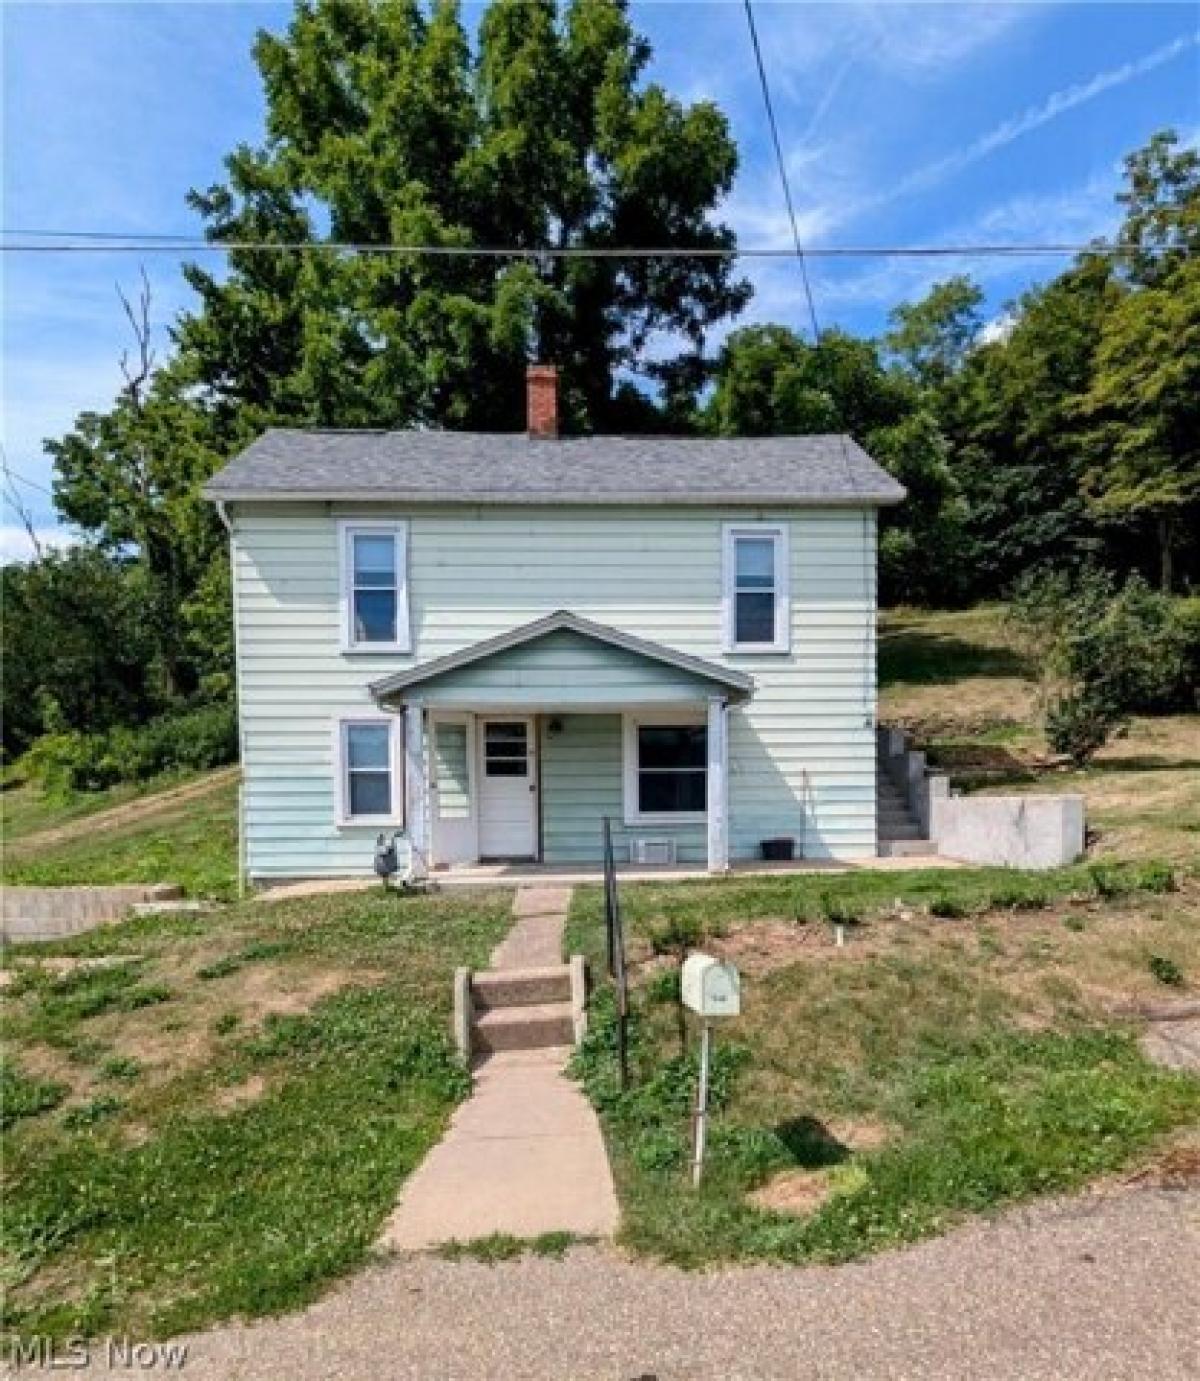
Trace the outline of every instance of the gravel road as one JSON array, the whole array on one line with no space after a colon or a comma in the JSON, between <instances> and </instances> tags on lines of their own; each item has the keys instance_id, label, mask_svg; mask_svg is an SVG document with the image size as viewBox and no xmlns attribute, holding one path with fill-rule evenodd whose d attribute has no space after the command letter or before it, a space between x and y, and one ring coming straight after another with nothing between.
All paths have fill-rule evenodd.
<instances>
[{"instance_id":1,"label":"gravel road","mask_svg":"<svg viewBox=\"0 0 1200 1381\"><path fill-rule=\"evenodd\" d=\"M611 1249L577 1248L558 1261L531 1257L492 1266L420 1256L395 1258L368 1269L303 1313L250 1326L230 1326L192 1337L184 1375L191 1381L382 1381L451 1378L659 1381L754 1378L904 1378L1005 1381L1126 1381L1200 1377L1200 1191L1136 1189L1046 1203L903 1250L837 1268L750 1268L693 1274L633 1263Z\"/></svg>"}]
</instances>

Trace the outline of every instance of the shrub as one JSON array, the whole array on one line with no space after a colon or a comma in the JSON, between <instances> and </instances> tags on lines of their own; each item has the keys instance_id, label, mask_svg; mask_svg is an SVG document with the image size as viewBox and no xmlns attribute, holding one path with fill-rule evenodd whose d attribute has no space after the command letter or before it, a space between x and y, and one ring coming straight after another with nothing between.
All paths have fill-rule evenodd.
<instances>
[{"instance_id":1,"label":"shrub","mask_svg":"<svg viewBox=\"0 0 1200 1381\"><path fill-rule=\"evenodd\" d=\"M1049 747L1056 753L1067 756L1077 767L1086 764L1127 721L1127 717L1106 697L1084 693L1062 695L1052 701L1044 710L1044 732Z\"/></svg>"},{"instance_id":2,"label":"shrub","mask_svg":"<svg viewBox=\"0 0 1200 1381\"><path fill-rule=\"evenodd\" d=\"M153 720L137 728L118 727L102 733L62 732L44 735L31 748L25 759L28 769L48 790L67 791L99 790L119 783L145 780L170 771L210 769L236 760L238 751L236 712L232 704L216 703Z\"/></svg>"},{"instance_id":3,"label":"shrub","mask_svg":"<svg viewBox=\"0 0 1200 1381\"><path fill-rule=\"evenodd\" d=\"M1184 983L1184 975L1178 964L1173 960L1165 956L1155 955L1150 957L1148 966L1151 974L1161 984L1173 987L1181 987Z\"/></svg>"},{"instance_id":4,"label":"shrub","mask_svg":"<svg viewBox=\"0 0 1200 1381\"><path fill-rule=\"evenodd\" d=\"M1073 579L1061 573L1036 574L1017 587L1009 620L1025 641L1028 654L1043 668L1042 698L1045 730L1049 746L1080 764L1086 763L1135 713L1156 713L1195 707L1200 663L1200 614L1188 603L1151 590L1139 576L1132 577L1119 589L1109 574L1089 568Z\"/></svg>"}]
</instances>

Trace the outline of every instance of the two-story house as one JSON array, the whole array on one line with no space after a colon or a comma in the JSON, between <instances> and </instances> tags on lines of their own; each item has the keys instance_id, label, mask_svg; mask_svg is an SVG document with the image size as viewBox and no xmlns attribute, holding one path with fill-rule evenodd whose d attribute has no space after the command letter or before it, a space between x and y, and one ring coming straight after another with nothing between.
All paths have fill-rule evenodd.
<instances>
[{"instance_id":1,"label":"two-story house","mask_svg":"<svg viewBox=\"0 0 1200 1381\"><path fill-rule=\"evenodd\" d=\"M401 829L421 866L438 868L494 859L584 865L600 861L603 816L613 820L619 857L723 869L758 856L763 839L792 838L798 858L850 859L876 853L876 515L904 490L847 436L805 436L758 439L559 438L554 369L530 369L528 434L269 430L208 484L231 533L244 791L242 822L245 868L253 881L370 873L377 833Z\"/></svg>"}]
</instances>

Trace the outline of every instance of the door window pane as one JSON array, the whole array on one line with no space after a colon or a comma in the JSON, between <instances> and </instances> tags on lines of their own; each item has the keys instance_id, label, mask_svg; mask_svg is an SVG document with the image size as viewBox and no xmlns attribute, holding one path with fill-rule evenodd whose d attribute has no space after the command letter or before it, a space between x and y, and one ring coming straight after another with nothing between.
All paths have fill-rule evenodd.
<instances>
[{"instance_id":1,"label":"door window pane","mask_svg":"<svg viewBox=\"0 0 1200 1381\"><path fill-rule=\"evenodd\" d=\"M484 758L485 774L490 777L510 776L515 777L524 777L528 775L527 723L521 721L511 722L490 722L485 725Z\"/></svg>"}]
</instances>

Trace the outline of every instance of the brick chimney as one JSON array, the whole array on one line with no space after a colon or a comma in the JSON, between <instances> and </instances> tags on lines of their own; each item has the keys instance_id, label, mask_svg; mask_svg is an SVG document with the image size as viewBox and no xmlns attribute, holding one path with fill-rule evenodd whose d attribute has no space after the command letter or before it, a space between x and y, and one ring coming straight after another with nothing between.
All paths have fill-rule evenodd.
<instances>
[{"instance_id":1,"label":"brick chimney","mask_svg":"<svg viewBox=\"0 0 1200 1381\"><path fill-rule=\"evenodd\" d=\"M552 439L558 436L558 379L556 365L534 364L527 368L527 430L531 438Z\"/></svg>"}]
</instances>

